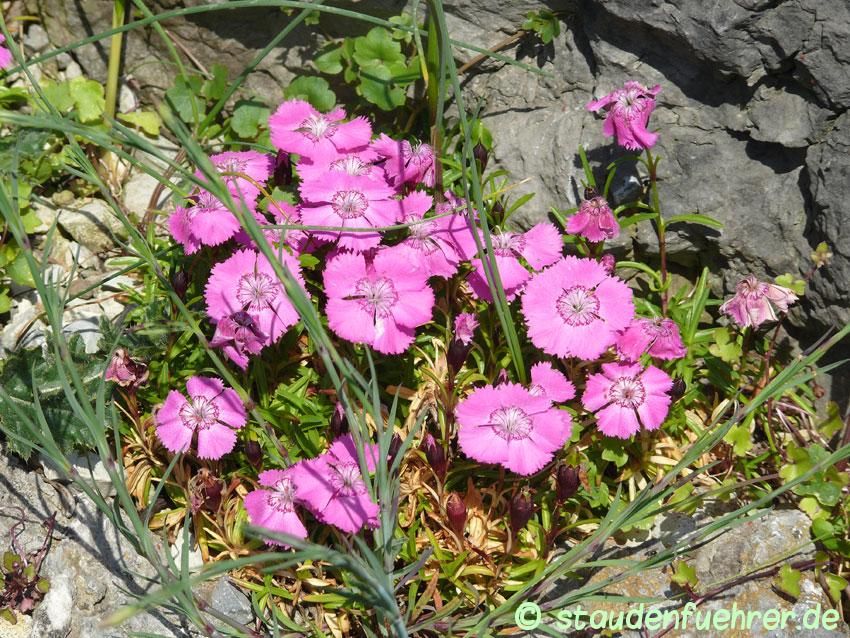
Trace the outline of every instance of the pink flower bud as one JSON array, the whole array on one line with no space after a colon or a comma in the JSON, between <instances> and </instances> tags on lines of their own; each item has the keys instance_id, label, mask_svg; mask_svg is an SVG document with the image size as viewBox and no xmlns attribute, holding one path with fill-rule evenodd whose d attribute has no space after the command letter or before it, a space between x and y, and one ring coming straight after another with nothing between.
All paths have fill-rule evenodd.
<instances>
[{"instance_id":1,"label":"pink flower bud","mask_svg":"<svg viewBox=\"0 0 850 638\"><path fill-rule=\"evenodd\" d=\"M463 499L457 492L451 492L448 496L446 504L446 513L449 525L449 527L459 536L462 538L467 518L467 509Z\"/></svg>"}]
</instances>

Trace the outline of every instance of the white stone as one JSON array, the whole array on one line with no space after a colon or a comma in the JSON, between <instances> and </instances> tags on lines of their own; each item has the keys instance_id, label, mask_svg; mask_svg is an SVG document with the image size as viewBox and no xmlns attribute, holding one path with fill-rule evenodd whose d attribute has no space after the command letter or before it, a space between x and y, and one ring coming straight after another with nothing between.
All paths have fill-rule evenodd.
<instances>
[{"instance_id":1,"label":"white stone","mask_svg":"<svg viewBox=\"0 0 850 638\"><path fill-rule=\"evenodd\" d=\"M83 73L81 67L76 61L72 60L64 71L64 76L66 80L70 80L78 77L82 77Z\"/></svg>"},{"instance_id":2,"label":"white stone","mask_svg":"<svg viewBox=\"0 0 850 638\"><path fill-rule=\"evenodd\" d=\"M45 49L50 45L48 35L44 28L37 24L32 24L28 29L24 39L25 45L34 52L39 52Z\"/></svg>"},{"instance_id":3,"label":"white stone","mask_svg":"<svg viewBox=\"0 0 850 638\"><path fill-rule=\"evenodd\" d=\"M128 113L134 111L139 105L138 99L130 87L125 84L122 84L119 91L119 113Z\"/></svg>"},{"instance_id":4,"label":"white stone","mask_svg":"<svg viewBox=\"0 0 850 638\"><path fill-rule=\"evenodd\" d=\"M115 236L120 237L125 234L123 225L112 209L103 199L93 199L87 202L78 203L73 207L61 208L58 212L59 223L66 232L72 236L74 240L96 253L107 250L115 246Z\"/></svg>"}]
</instances>

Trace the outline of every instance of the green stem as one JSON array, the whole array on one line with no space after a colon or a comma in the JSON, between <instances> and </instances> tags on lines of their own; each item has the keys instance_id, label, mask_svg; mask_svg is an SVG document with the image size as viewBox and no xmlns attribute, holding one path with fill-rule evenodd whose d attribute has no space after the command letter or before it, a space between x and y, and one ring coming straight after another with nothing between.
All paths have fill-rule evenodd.
<instances>
[{"instance_id":1,"label":"green stem","mask_svg":"<svg viewBox=\"0 0 850 638\"><path fill-rule=\"evenodd\" d=\"M668 280L666 245L666 227L661 211L657 185L657 167L660 157L658 156L653 157L649 149L646 149L647 161L647 166L649 170L651 203L653 210L656 214L657 233L659 248L661 286L661 302L662 314L666 317L668 308L668 293L667 278Z\"/></svg>"},{"instance_id":2,"label":"green stem","mask_svg":"<svg viewBox=\"0 0 850 638\"><path fill-rule=\"evenodd\" d=\"M121 52L124 33L120 32L112 36L110 44L110 52L108 64L105 103L106 114L110 120L114 119L117 111L118 86L121 61ZM112 25L113 29L119 28L124 25L127 10L128 0L114 0Z\"/></svg>"}]
</instances>

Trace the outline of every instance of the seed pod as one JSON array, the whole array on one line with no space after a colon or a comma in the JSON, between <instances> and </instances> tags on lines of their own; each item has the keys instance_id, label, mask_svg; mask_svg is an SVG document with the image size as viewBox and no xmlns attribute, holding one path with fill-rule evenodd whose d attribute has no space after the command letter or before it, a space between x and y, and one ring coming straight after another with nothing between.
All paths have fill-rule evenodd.
<instances>
[{"instance_id":1,"label":"seed pod","mask_svg":"<svg viewBox=\"0 0 850 638\"><path fill-rule=\"evenodd\" d=\"M458 536L462 537L464 531L467 518L467 510L463 498L456 492L451 492L448 496L446 504L446 513L449 526Z\"/></svg>"},{"instance_id":2,"label":"seed pod","mask_svg":"<svg viewBox=\"0 0 850 638\"><path fill-rule=\"evenodd\" d=\"M562 465L557 468L556 475L556 498L558 503L562 503L574 495L578 490L580 482L578 472L574 467L566 465Z\"/></svg>"}]
</instances>

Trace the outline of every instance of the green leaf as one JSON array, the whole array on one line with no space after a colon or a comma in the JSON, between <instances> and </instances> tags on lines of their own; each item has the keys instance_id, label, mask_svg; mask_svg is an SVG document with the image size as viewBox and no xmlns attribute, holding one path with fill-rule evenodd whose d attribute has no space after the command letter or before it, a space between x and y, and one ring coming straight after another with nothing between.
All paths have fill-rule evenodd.
<instances>
[{"instance_id":1,"label":"green leaf","mask_svg":"<svg viewBox=\"0 0 850 638\"><path fill-rule=\"evenodd\" d=\"M602 441L603 450L601 455L602 459L615 463L618 469L625 465L628 461L629 457L628 453L625 449L625 443L623 440L610 437L605 437Z\"/></svg>"},{"instance_id":2,"label":"green leaf","mask_svg":"<svg viewBox=\"0 0 850 638\"><path fill-rule=\"evenodd\" d=\"M146 134L155 137L159 136L162 122L161 118L157 113L150 111L135 111L135 112L117 115L119 119L139 128Z\"/></svg>"},{"instance_id":3,"label":"green leaf","mask_svg":"<svg viewBox=\"0 0 850 638\"><path fill-rule=\"evenodd\" d=\"M676 215L666 219L665 220L667 226L677 223L689 223L702 225L717 229L721 229L724 227L723 223L706 215L694 214L684 214L680 215Z\"/></svg>"},{"instance_id":4,"label":"green leaf","mask_svg":"<svg viewBox=\"0 0 850 638\"><path fill-rule=\"evenodd\" d=\"M87 124L100 120L105 109L105 102L103 85L93 80L89 80L82 77L77 77L69 82L69 91L77 110L78 119L80 123Z\"/></svg>"},{"instance_id":5,"label":"green leaf","mask_svg":"<svg viewBox=\"0 0 850 638\"><path fill-rule=\"evenodd\" d=\"M65 113L74 107L74 100L71 94L68 82L59 82L47 81L41 85L45 98L55 109L61 113Z\"/></svg>"},{"instance_id":6,"label":"green leaf","mask_svg":"<svg viewBox=\"0 0 850 638\"><path fill-rule=\"evenodd\" d=\"M203 80L198 76L193 75L188 78L178 77L175 81L175 85L166 91L166 97L169 103L182 121L189 123L194 121L194 116L193 103L197 109L199 118L203 116L205 111L204 106L198 98Z\"/></svg>"},{"instance_id":7,"label":"green leaf","mask_svg":"<svg viewBox=\"0 0 850 638\"><path fill-rule=\"evenodd\" d=\"M211 70L213 77L203 82L199 93L208 100L212 101L216 101L223 97L226 91L228 84L228 71L227 67L217 63L212 66Z\"/></svg>"},{"instance_id":8,"label":"green leaf","mask_svg":"<svg viewBox=\"0 0 850 638\"><path fill-rule=\"evenodd\" d=\"M737 343L737 339L731 334L729 329L725 327L721 327L714 330L714 335L715 343L709 345L709 352L727 363L736 363L740 360L742 353L742 347Z\"/></svg>"},{"instance_id":9,"label":"green leaf","mask_svg":"<svg viewBox=\"0 0 850 638\"><path fill-rule=\"evenodd\" d=\"M257 137L261 128L266 127L270 114L270 110L264 103L253 100L242 100L237 103L230 122L231 129L241 138L246 139L252 139Z\"/></svg>"},{"instance_id":10,"label":"green leaf","mask_svg":"<svg viewBox=\"0 0 850 638\"><path fill-rule=\"evenodd\" d=\"M10 310L11 306L11 299L9 296L9 289L0 289L0 314L6 313Z\"/></svg>"},{"instance_id":11,"label":"green leaf","mask_svg":"<svg viewBox=\"0 0 850 638\"><path fill-rule=\"evenodd\" d=\"M848 581L845 579L837 575L825 572L824 575L830 595L830 597L833 601L837 601L841 600L841 594L848 585Z\"/></svg>"},{"instance_id":12,"label":"green leaf","mask_svg":"<svg viewBox=\"0 0 850 638\"><path fill-rule=\"evenodd\" d=\"M753 445L748 425L742 424L730 429L723 438L723 440L733 446L733 453L738 457L744 457Z\"/></svg>"},{"instance_id":13,"label":"green leaf","mask_svg":"<svg viewBox=\"0 0 850 638\"><path fill-rule=\"evenodd\" d=\"M521 27L527 31L532 31L536 33L543 44L547 44L560 34L560 21L556 15L550 10L543 9L538 12L530 12L526 14L526 18Z\"/></svg>"},{"instance_id":14,"label":"green leaf","mask_svg":"<svg viewBox=\"0 0 850 638\"><path fill-rule=\"evenodd\" d=\"M386 67L378 66L361 71L361 81L357 89L359 94L371 103L386 111L390 111L404 104L406 99L406 91L394 85L392 72Z\"/></svg>"},{"instance_id":15,"label":"green leaf","mask_svg":"<svg viewBox=\"0 0 850 638\"><path fill-rule=\"evenodd\" d=\"M618 219L618 222L621 229L640 222L642 221L655 219L658 216L654 213L638 213L629 216Z\"/></svg>"},{"instance_id":16,"label":"green leaf","mask_svg":"<svg viewBox=\"0 0 850 638\"><path fill-rule=\"evenodd\" d=\"M676 561L674 564L674 570L671 577L672 581L681 586L689 585L692 589L696 588L699 582L695 568L686 564L684 561Z\"/></svg>"},{"instance_id":17,"label":"green leaf","mask_svg":"<svg viewBox=\"0 0 850 638\"><path fill-rule=\"evenodd\" d=\"M34 288L35 282L24 254L20 253L13 261L6 266L6 274L12 282L19 285Z\"/></svg>"},{"instance_id":18,"label":"green leaf","mask_svg":"<svg viewBox=\"0 0 850 638\"><path fill-rule=\"evenodd\" d=\"M405 65L405 57L402 53L400 44L392 38L391 32L382 27L374 27L364 36L359 37L354 40L354 60L362 67L371 67L384 65L388 67L399 64Z\"/></svg>"},{"instance_id":19,"label":"green leaf","mask_svg":"<svg viewBox=\"0 0 850 638\"><path fill-rule=\"evenodd\" d=\"M341 45L317 57L314 61L317 70L325 74L334 75L340 73L343 69L342 61L344 57L344 49Z\"/></svg>"},{"instance_id":20,"label":"green leaf","mask_svg":"<svg viewBox=\"0 0 850 638\"><path fill-rule=\"evenodd\" d=\"M307 101L318 110L324 112L329 111L336 105L336 96L325 79L314 76L301 76L292 81L288 87L284 90L284 97L287 99L303 99Z\"/></svg>"},{"instance_id":21,"label":"green leaf","mask_svg":"<svg viewBox=\"0 0 850 638\"><path fill-rule=\"evenodd\" d=\"M814 496L824 507L833 507L838 503L841 497L841 489L833 483L822 481L818 481L796 486L793 491L800 495L807 495Z\"/></svg>"},{"instance_id":22,"label":"green leaf","mask_svg":"<svg viewBox=\"0 0 850 638\"><path fill-rule=\"evenodd\" d=\"M838 404L833 401L830 401L827 406L827 417L822 423L818 425L818 429L826 438L830 438L842 429L844 425L844 421Z\"/></svg>"},{"instance_id":23,"label":"green leaf","mask_svg":"<svg viewBox=\"0 0 850 638\"><path fill-rule=\"evenodd\" d=\"M805 280L799 279L790 273L783 273L785 274L775 277L775 284L791 289L796 295L801 296L805 295L806 284Z\"/></svg>"},{"instance_id":24,"label":"green leaf","mask_svg":"<svg viewBox=\"0 0 850 638\"><path fill-rule=\"evenodd\" d=\"M800 585L801 573L797 570L793 569L790 565L786 564L781 567L779 572L774 581L774 586L779 590L796 599L800 596Z\"/></svg>"}]
</instances>

